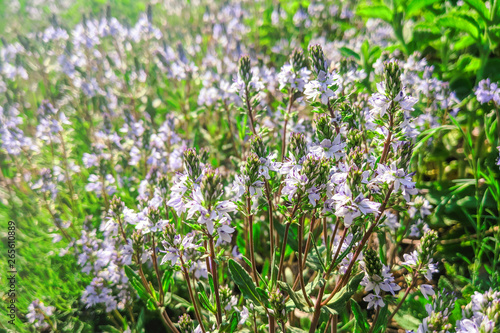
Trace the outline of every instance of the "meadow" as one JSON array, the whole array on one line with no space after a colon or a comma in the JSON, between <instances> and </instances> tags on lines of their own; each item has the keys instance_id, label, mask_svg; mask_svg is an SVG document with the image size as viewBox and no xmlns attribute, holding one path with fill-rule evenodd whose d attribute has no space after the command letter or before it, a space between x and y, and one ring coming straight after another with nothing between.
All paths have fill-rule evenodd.
<instances>
[{"instance_id":1,"label":"meadow","mask_svg":"<svg viewBox=\"0 0 500 333\"><path fill-rule=\"evenodd\" d=\"M172 0L141 1L123 0L0 0L0 332L204 333L209 332L340 332L434 332L500 333L500 4L495 0L248 1Z\"/></svg>"}]
</instances>

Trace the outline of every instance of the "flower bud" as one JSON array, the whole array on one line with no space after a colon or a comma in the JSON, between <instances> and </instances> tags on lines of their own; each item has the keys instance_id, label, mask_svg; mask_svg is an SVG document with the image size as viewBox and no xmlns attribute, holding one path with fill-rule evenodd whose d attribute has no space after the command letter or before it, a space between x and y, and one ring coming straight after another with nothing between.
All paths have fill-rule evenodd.
<instances>
[{"instance_id":1,"label":"flower bud","mask_svg":"<svg viewBox=\"0 0 500 333\"><path fill-rule=\"evenodd\" d=\"M267 148L264 143L261 136L253 136L250 142L250 150L254 153L260 158L264 158L267 157Z\"/></svg>"},{"instance_id":2,"label":"flower bud","mask_svg":"<svg viewBox=\"0 0 500 333\"><path fill-rule=\"evenodd\" d=\"M316 134L320 142L326 139L332 140L334 136L335 130L329 118L325 116L322 116L316 120Z\"/></svg>"},{"instance_id":3,"label":"flower bud","mask_svg":"<svg viewBox=\"0 0 500 333\"><path fill-rule=\"evenodd\" d=\"M420 251L419 255L420 257L420 261L423 263L427 263L434 253L436 249L438 237L437 232L429 229L429 230L425 231L424 235L422 237L420 247Z\"/></svg>"},{"instance_id":4,"label":"flower bud","mask_svg":"<svg viewBox=\"0 0 500 333\"><path fill-rule=\"evenodd\" d=\"M199 156L194 148L190 148L186 150L185 150L183 154L183 159L185 167L190 178L193 182L197 182L202 172L202 165L200 155Z\"/></svg>"},{"instance_id":5,"label":"flower bud","mask_svg":"<svg viewBox=\"0 0 500 333\"><path fill-rule=\"evenodd\" d=\"M192 333L193 331L193 322L189 314L185 313L183 315L179 316L179 320L178 322L179 328L181 333Z\"/></svg>"},{"instance_id":6,"label":"flower bud","mask_svg":"<svg viewBox=\"0 0 500 333\"><path fill-rule=\"evenodd\" d=\"M159 187L162 191L162 193L166 193L168 189L168 179L165 175L161 175L158 181L158 185Z\"/></svg>"},{"instance_id":7,"label":"flower bud","mask_svg":"<svg viewBox=\"0 0 500 333\"><path fill-rule=\"evenodd\" d=\"M399 65L398 61L392 61L384 63L384 77L386 89L386 93L388 98L392 99L396 98L399 93L400 93L402 89L401 76L402 72Z\"/></svg>"},{"instance_id":8,"label":"flower bud","mask_svg":"<svg viewBox=\"0 0 500 333\"><path fill-rule=\"evenodd\" d=\"M245 174L248 176L249 180L249 184L245 184L248 186L252 185L254 183L258 180L259 176L259 169L261 165L259 158L255 153L250 153L248 157L247 156L247 161L245 167Z\"/></svg>"},{"instance_id":9,"label":"flower bud","mask_svg":"<svg viewBox=\"0 0 500 333\"><path fill-rule=\"evenodd\" d=\"M251 65L249 56L242 56L239 61L239 74L241 78L246 85L250 84L249 83L252 79L253 75L251 71Z\"/></svg>"},{"instance_id":10,"label":"flower bud","mask_svg":"<svg viewBox=\"0 0 500 333\"><path fill-rule=\"evenodd\" d=\"M433 311L429 317L427 323L428 328L429 332L445 332L451 329L452 327L451 323L449 323L449 321L448 316L446 316L441 312L437 312Z\"/></svg>"},{"instance_id":11,"label":"flower bud","mask_svg":"<svg viewBox=\"0 0 500 333\"><path fill-rule=\"evenodd\" d=\"M200 185L203 196L207 207L211 207L214 206L218 199L222 194L223 188L219 173L215 170L209 167L205 171L205 173L201 181L201 185Z\"/></svg>"},{"instance_id":12,"label":"flower bud","mask_svg":"<svg viewBox=\"0 0 500 333\"><path fill-rule=\"evenodd\" d=\"M361 145L362 147L363 139L363 134L360 130L356 129L353 129L347 132L347 143L349 147L352 147L358 151L362 150Z\"/></svg>"},{"instance_id":13,"label":"flower bud","mask_svg":"<svg viewBox=\"0 0 500 333\"><path fill-rule=\"evenodd\" d=\"M121 198L120 198L115 195L112 199L110 203L110 210L111 210L115 216L119 216L123 210L124 206L124 204L121 200Z\"/></svg>"},{"instance_id":14,"label":"flower bud","mask_svg":"<svg viewBox=\"0 0 500 333\"><path fill-rule=\"evenodd\" d=\"M222 303L224 307L225 305L229 304L232 295L231 290L229 287L225 286L221 286L219 290L220 292L221 303Z\"/></svg>"},{"instance_id":15,"label":"flower bud","mask_svg":"<svg viewBox=\"0 0 500 333\"><path fill-rule=\"evenodd\" d=\"M307 65L306 60L306 59L302 50L298 48L294 49L291 56L290 57L290 62L294 71L298 71Z\"/></svg>"},{"instance_id":16,"label":"flower bud","mask_svg":"<svg viewBox=\"0 0 500 333\"><path fill-rule=\"evenodd\" d=\"M410 141L406 141L401 143L398 147L398 168L405 170L407 170L409 162L413 153L414 143L413 145Z\"/></svg>"},{"instance_id":17,"label":"flower bud","mask_svg":"<svg viewBox=\"0 0 500 333\"><path fill-rule=\"evenodd\" d=\"M322 48L319 44L315 44L317 45L312 45L309 49L310 56L312 64L313 69L317 77L321 71L325 72L326 74L328 71L327 66L327 62L324 56L324 54Z\"/></svg>"},{"instance_id":18,"label":"flower bud","mask_svg":"<svg viewBox=\"0 0 500 333\"><path fill-rule=\"evenodd\" d=\"M306 141L304 135L300 133L296 133L292 132L290 138L289 148L289 152L295 157L296 161L300 161L307 153Z\"/></svg>"},{"instance_id":19,"label":"flower bud","mask_svg":"<svg viewBox=\"0 0 500 333\"><path fill-rule=\"evenodd\" d=\"M376 275L380 277L382 276L382 264L378 255L376 251L372 249L368 248L364 251L364 260L367 274L370 276Z\"/></svg>"},{"instance_id":20,"label":"flower bud","mask_svg":"<svg viewBox=\"0 0 500 333\"><path fill-rule=\"evenodd\" d=\"M307 177L308 181L308 187L317 186L321 185L326 183L328 179L329 167L328 160L325 158L321 158L311 155L309 155L303 163L302 173Z\"/></svg>"},{"instance_id":21,"label":"flower bud","mask_svg":"<svg viewBox=\"0 0 500 333\"><path fill-rule=\"evenodd\" d=\"M270 293L269 301L271 305L272 309L273 307L275 317L278 322L282 322L286 321L286 311L285 300L284 296L278 288L277 290Z\"/></svg>"},{"instance_id":22,"label":"flower bud","mask_svg":"<svg viewBox=\"0 0 500 333\"><path fill-rule=\"evenodd\" d=\"M161 218L161 215L159 209L154 207L149 207L148 214L148 218L155 224L159 222Z\"/></svg>"}]
</instances>

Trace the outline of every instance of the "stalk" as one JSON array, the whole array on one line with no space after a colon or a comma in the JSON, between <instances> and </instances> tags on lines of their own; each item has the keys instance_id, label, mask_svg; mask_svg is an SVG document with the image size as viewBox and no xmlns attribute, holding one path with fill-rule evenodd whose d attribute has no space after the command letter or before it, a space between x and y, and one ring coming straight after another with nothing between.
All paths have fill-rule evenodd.
<instances>
[{"instance_id":1,"label":"stalk","mask_svg":"<svg viewBox=\"0 0 500 333\"><path fill-rule=\"evenodd\" d=\"M158 267L158 265L156 253L156 246L155 241L154 234L152 234L152 246L153 250L152 255L151 255L156 275L160 293L160 304L163 305L164 299L164 292L162 282L161 273Z\"/></svg>"},{"instance_id":2,"label":"stalk","mask_svg":"<svg viewBox=\"0 0 500 333\"><path fill-rule=\"evenodd\" d=\"M180 257L180 262L181 260L183 274L186 280L188 288L189 295L192 302L197 320L203 333L207 333L204 327L196 300L192 289L191 282L188 271L187 271L183 257L182 258L182 254Z\"/></svg>"},{"instance_id":3,"label":"stalk","mask_svg":"<svg viewBox=\"0 0 500 333\"><path fill-rule=\"evenodd\" d=\"M253 113L250 102L250 98L249 94L248 85L245 85L245 100L247 108L249 118L250 122L250 126L253 133L255 135L257 134L255 129L254 122Z\"/></svg>"},{"instance_id":4,"label":"stalk","mask_svg":"<svg viewBox=\"0 0 500 333\"><path fill-rule=\"evenodd\" d=\"M220 298L219 287L218 271L217 264L215 260L215 257L214 240L212 236L209 239L210 252L211 266L212 274L214 283L215 295L217 310L217 314L216 318L219 326L222 322L222 310Z\"/></svg>"},{"instance_id":5,"label":"stalk","mask_svg":"<svg viewBox=\"0 0 500 333\"><path fill-rule=\"evenodd\" d=\"M289 95L289 101L286 114L285 115L285 120L283 129L282 140L282 144L281 161L285 160L284 159L286 148L286 139L287 127L288 119L294 100L293 96L293 92L292 91Z\"/></svg>"},{"instance_id":6,"label":"stalk","mask_svg":"<svg viewBox=\"0 0 500 333\"><path fill-rule=\"evenodd\" d=\"M304 217L301 217L299 221L298 236L299 237L298 242L298 258L299 272L299 276L302 292L305 299L309 307L313 306L313 305L310 301L306 291L305 288L305 284L303 274L302 250L303 232Z\"/></svg>"},{"instance_id":7,"label":"stalk","mask_svg":"<svg viewBox=\"0 0 500 333\"><path fill-rule=\"evenodd\" d=\"M389 317L387 321L387 323L390 323L393 318L398 311L409 294L409 293L416 283L416 276L415 272L419 271L416 269L413 274L412 282L411 283L408 287L403 297L394 310Z\"/></svg>"}]
</instances>

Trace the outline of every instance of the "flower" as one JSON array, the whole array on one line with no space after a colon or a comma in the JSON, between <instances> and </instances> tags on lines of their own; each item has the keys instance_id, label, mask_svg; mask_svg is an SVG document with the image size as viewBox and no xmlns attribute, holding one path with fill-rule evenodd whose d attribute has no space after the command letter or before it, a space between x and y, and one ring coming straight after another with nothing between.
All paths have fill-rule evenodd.
<instances>
[{"instance_id":1,"label":"flower","mask_svg":"<svg viewBox=\"0 0 500 333\"><path fill-rule=\"evenodd\" d=\"M382 297L380 295L376 295L372 293L371 293L366 296L362 299L366 302L368 302L368 306L367 307L368 309L380 307L383 307L385 304Z\"/></svg>"},{"instance_id":2,"label":"flower","mask_svg":"<svg viewBox=\"0 0 500 333\"><path fill-rule=\"evenodd\" d=\"M420 284L420 289L424 297L427 299L429 298L429 294L431 296L435 294L434 290L432 286L427 284L422 284L421 286Z\"/></svg>"},{"instance_id":3,"label":"flower","mask_svg":"<svg viewBox=\"0 0 500 333\"><path fill-rule=\"evenodd\" d=\"M344 217L344 223L347 227L351 225L354 219L360 216L373 213L377 213L379 208L381 204L376 202L371 201L363 196L361 192L354 200L352 197L352 193L348 185L346 184L340 186L338 192L333 195L329 201L333 203L334 207L334 214L339 217Z\"/></svg>"},{"instance_id":4,"label":"flower","mask_svg":"<svg viewBox=\"0 0 500 333\"><path fill-rule=\"evenodd\" d=\"M337 97L336 90L339 88L334 86L339 83L337 82L339 77L336 73L327 73L321 70L316 80L312 80L305 85L304 95L305 95L307 99L314 101L319 97L322 104L328 104L330 98Z\"/></svg>"},{"instance_id":5,"label":"flower","mask_svg":"<svg viewBox=\"0 0 500 333\"><path fill-rule=\"evenodd\" d=\"M287 86L290 86L291 88L300 92L303 92L306 84L307 84L309 76L311 75L311 71L304 67L295 71L291 63L286 63L282 68L279 74L278 73L279 89L281 90Z\"/></svg>"}]
</instances>

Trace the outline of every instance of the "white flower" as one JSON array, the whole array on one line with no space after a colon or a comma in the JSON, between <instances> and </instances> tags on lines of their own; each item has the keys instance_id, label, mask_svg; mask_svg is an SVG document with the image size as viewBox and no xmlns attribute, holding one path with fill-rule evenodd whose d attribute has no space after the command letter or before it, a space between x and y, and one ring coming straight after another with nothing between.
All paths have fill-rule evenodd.
<instances>
[{"instance_id":1,"label":"white flower","mask_svg":"<svg viewBox=\"0 0 500 333\"><path fill-rule=\"evenodd\" d=\"M435 294L434 290L432 286L427 284L422 284L421 286L420 284L420 289L424 297L425 297L427 300L429 295L431 296Z\"/></svg>"},{"instance_id":2,"label":"white flower","mask_svg":"<svg viewBox=\"0 0 500 333\"><path fill-rule=\"evenodd\" d=\"M330 158L334 158L337 160L341 158L345 155L344 150L346 143L342 143L340 135L337 135L332 143L332 140L326 139L322 140L321 143L311 146L310 151L313 154L319 157Z\"/></svg>"},{"instance_id":3,"label":"white flower","mask_svg":"<svg viewBox=\"0 0 500 333\"><path fill-rule=\"evenodd\" d=\"M309 82L305 85L304 95L310 100L315 101L319 97L322 104L328 104L329 98L336 97L336 93L330 88L335 84L338 84L338 75L334 73L326 73L323 71L319 72L317 80L313 80Z\"/></svg>"},{"instance_id":4,"label":"white flower","mask_svg":"<svg viewBox=\"0 0 500 333\"><path fill-rule=\"evenodd\" d=\"M403 254L404 262L401 262L401 265L406 266L416 266L418 261L418 253L415 249L412 253L408 254Z\"/></svg>"},{"instance_id":5,"label":"white flower","mask_svg":"<svg viewBox=\"0 0 500 333\"><path fill-rule=\"evenodd\" d=\"M367 308L369 309L373 308L382 307L385 305L381 296L371 293L366 296L362 299L366 302L368 302L368 304Z\"/></svg>"}]
</instances>

